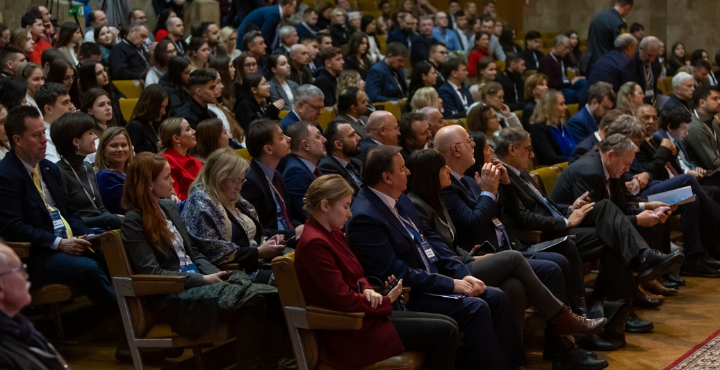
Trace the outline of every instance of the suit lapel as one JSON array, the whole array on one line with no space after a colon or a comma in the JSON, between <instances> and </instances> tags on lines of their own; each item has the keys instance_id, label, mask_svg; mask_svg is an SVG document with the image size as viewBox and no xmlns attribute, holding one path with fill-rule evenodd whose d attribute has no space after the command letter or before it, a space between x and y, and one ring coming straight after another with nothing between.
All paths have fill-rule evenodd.
<instances>
[{"instance_id":1,"label":"suit lapel","mask_svg":"<svg viewBox=\"0 0 720 370\"><path fill-rule=\"evenodd\" d=\"M13 154L15 153L11 151L6 155L11 158L18 172L19 173L24 174L20 177L25 181L27 189L31 189L29 190L30 196L42 209L46 209L45 204L41 196L34 183L31 175L27 173L26 169L17 155Z\"/></svg>"},{"instance_id":2,"label":"suit lapel","mask_svg":"<svg viewBox=\"0 0 720 370\"><path fill-rule=\"evenodd\" d=\"M469 202L474 203L477 201L477 197L472 190L467 188L458 180L454 176L450 175L451 180L451 184L457 187L460 191L460 192Z\"/></svg>"},{"instance_id":3,"label":"suit lapel","mask_svg":"<svg viewBox=\"0 0 720 370\"><path fill-rule=\"evenodd\" d=\"M367 198L383 215L388 223L392 225L396 229L398 233L408 240L412 241L409 235L407 230L401 223L395 215L390 209L373 191L366 187L363 191L367 192Z\"/></svg>"},{"instance_id":4,"label":"suit lapel","mask_svg":"<svg viewBox=\"0 0 720 370\"><path fill-rule=\"evenodd\" d=\"M524 182L527 181L527 176L522 171L519 177L512 171L508 171L510 176L512 177L516 177L519 182L523 188L527 187L528 185ZM544 205L544 201L539 197L537 192L536 192L531 189L527 189L527 191L524 190L525 193L528 193L533 197L539 202ZM534 186L534 180L530 179L530 186ZM539 193L539 189L535 188L537 189ZM511 181L512 183L512 178Z\"/></svg>"},{"instance_id":5,"label":"suit lapel","mask_svg":"<svg viewBox=\"0 0 720 370\"><path fill-rule=\"evenodd\" d=\"M65 194L62 193L62 189L61 185L57 183L56 179L51 172L45 161L41 161L38 166L38 170L41 171L43 180L55 203L55 207L63 214L65 210L65 204L61 201L65 198Z\"/></svg>"}]
</instances>

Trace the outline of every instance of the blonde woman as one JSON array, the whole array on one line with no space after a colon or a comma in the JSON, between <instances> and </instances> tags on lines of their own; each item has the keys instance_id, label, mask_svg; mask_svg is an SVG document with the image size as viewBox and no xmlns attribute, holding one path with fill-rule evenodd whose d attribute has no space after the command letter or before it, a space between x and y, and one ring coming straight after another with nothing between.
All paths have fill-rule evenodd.
<instances>
[{"instance_id":1,"label":"blonde woman","mask_svg":"<svg viewBox=\"0 0 720 370\"><path fill-rule=\"evenodd\" d=\"M442 111L442 104L438 94L436 90L432 87L425 87L417 90L410 103L413 111L417 111L423 108L428 107L432 107Z\"/></svg>"},{"instance_id":2,"label":"blonde woman","mask_svg":"<svg viewBox=\"0 0 720 370\"><path fill-rule=\"evenodd\" d=\"M36 108L40 111L42 118L42 111L38 107L34 99L34 95L40 87L44 86L44 80L42 68L38 65L34 63L30 62L23 66L20 70L20 77L26 82L27 86L27 90L26 97L27 105L32 106Z\"/></svg>"},{"instance_id":3,"label":"blonde woman","mask_svg":"<svg viewBox=\"0 0 720 370\"><path fill-rule=\"evenodd\" d=\"M196 146L197 142L195 132L186 120L182 118L169 118L162 122L158 130L159 139L158 148L161 152L162 156L166 158L170 166L174 192L180 201L186 200L189 194L188 190L190 185L195 179L203 166L202 162L189 155L188 151Z\"/></svg>"},{"instance_id":4,"label":"blonde woman","mask_svg":"<svg viewBox=\"0 0 720 370\"><path fill-rule=\"evenodd\" d=\"M551 89L541 97L530 120L531 125L529 130L531 137L533 149L539 164L547 166L567 161L576 145L575 141L565 125L567 107L565 103L565 99L561 92Z\"/></svg>"},{"instance_id":5,"label":"blonde woman","mask_svg":"<svg viewBox=\"0 0 720 370\"><path fill-rule=\"evenodd\" d=\"M228 57L233 60L241 55L241 51L237 49L236 45L238 36L236 29L227 26L220 29L220 38L221 44L225 46L225 49Z\"/></svg>"},{"instance_id":6,"label":"blonde woman","mask_svg":"<svg viewBox=\"0 0 720 370\"><path fill-rule=\"evenodd\" d=\"M616 109L621 110L623 113L633 115L639 107L643 105L645 96L642 87L635 82L630 81L622 85L617 94Z\"/></svg>"},{"instance_id":7,"label":"blonde woman","mask_svg":"<svg viewBox=\"0 0 720 370\"><path fill-rule=\"evenodd\" d=\"M365 91L365 82L357 71L353 70L345 70L340 73L338 78L338 82L336 92L336 101L339 99L339 95L345 88L350 87L356 87L360 90L365 94L365 98L369 103L370 100ZM367 111L368 116L376 110L372 104L368 104Z\"/></svg>"}]
</instances>

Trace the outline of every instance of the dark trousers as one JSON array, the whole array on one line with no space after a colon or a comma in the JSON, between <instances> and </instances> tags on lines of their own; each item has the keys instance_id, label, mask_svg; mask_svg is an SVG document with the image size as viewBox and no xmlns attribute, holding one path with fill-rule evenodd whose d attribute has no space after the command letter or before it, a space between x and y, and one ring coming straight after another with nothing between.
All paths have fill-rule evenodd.
<instances>
[{"instance_id":1,"label":"dark trousers","mask_svg":"<svg viewBox=\"0 0 720 370\"><path fill-rule=\"evenodd\" d=\"M408 303L408 308L413 311L443 314L450 317L456 321L460 330L464 334L463 341L472 355L470 359L472 363L473 369L488 369L498 370L513 369L524 365L526 361L523 345L509 311L508 299L506 294L496 288L488 287L487 291L478 297L467 297L460 299L451 299L416 293L412 295L412 299Z\"/></svg>"},{"instance_id":2,"label":"dark trousers","mask_svg":"<svg viewBox=\"0 0 720 370\"><path fill-rule=\"evenodd\" d=\"M640 196L644 197L687 186L691 187L693 192L697 197L696 201L679 206L677 211L682 215L681 220L684 245L684 252L686 256L690 256L695 255L704 251L703 245L712 246L717 243L715 235L715 229L720 221L720 205L709 197L692 175L679 175L672 178L653 185L642 191Z\"/></svg>"},{"instance_id":3,"label":"dark trousers","mask_svg":"<svg viewBox=\"0 0 720 370\"><path fill-rule=\"evenodd\" d=\"M584 281L582 269L582 262L575 244L572 240L571 240L553 247L552 252L520 252L526 256L535 256L528 261L533 270L541 281L545 282L551 280L549 268L548 270L547 262L551 262L557 265L561 269L563 276L564 289L546 285L556 297L566 304L570 304L571 301L585 296Z\"/></svg>"},{"instance_id":4,"label":"dark trousers","mask_svg":"<svg viewBox=\"0 0 720 370\"><path fill-rule=\"evenodd\" d=\"M37 287L49 284L66 284L74 287L85 293L96 307L104 312L114 312L118 310L117 300L112 283L111 284L104 254L102 248L94 248L95 253L87 251L81 256L75 256L64 252L47 249L43 250L37 248L31 251L31 255L28 265L28 272L31 283Z\"/></svg>"},{"instance_id":5,"label":"dark trousers","mask_svg":"<svg viewBox=\"0 0 720 370\"><path fill-rule=\"evenodd\" d=\"M404 311L393 311L391 320L406 351L418 351L426 353L425 366L427 370L453 369L459 335L458 324L451 318L444 315L420 312Z\"/></svg>"},{"instance_id":6,"label":"dark trousers","mask_svg":"<svg viewBox=\"0 0 720 370\"><path fill-rule=\"evenodd\" d=\"M282 308L277 294L270 294L266 295L258 295L252 298L235 314L237 332L236 349L237 369L244 369L277 368L279 358L293 358L292 349Z\"/></svg>"}]
</instances>

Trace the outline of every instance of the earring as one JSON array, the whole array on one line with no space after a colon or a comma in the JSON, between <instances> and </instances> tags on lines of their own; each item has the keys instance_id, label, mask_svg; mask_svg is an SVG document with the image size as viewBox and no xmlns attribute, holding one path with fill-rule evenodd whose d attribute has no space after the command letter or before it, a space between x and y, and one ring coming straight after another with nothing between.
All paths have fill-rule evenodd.
<instances>
[{"instance_id":1,"label":"earring","mask_svg":"<svg viewBox=\"0 0 720 370\"><path fill-rule=\"evenodd\" d=\"M79 152L80 149L78 145L76 148L76 152Z\"/></svg>"}]
</instances>

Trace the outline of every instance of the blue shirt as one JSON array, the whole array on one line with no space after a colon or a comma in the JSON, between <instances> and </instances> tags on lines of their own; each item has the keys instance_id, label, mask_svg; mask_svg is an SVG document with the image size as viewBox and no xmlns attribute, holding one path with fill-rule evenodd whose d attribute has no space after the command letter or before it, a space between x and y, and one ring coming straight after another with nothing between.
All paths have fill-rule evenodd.
<instances>
[{"instance_id":1,"label":"blue shirt","mask_svg":"<svg viewBox=\"0 0 720 370\"><path fill-rule=\"evenodd\" d=\"M448 51L454 53L458 51L463 51L462 47L454 31L450 29L445 29L443 32L439 27L435 27L432 34L433 38L445 44Z\"/></svg>"},{"instance_id":2,"label":"blue shirt","mask_svg":"<svg viewBox=\"0 0 720 370\"><path fill-rule=\"evenodd\" d=\"M576 147L576 143L572 136L567 130L563 124L560 124L560 129L556 128L555 126L551 126L551 131L561 151L561 155L565 157L570 157L574 148Z\"/></svg>"}]
</instances>

